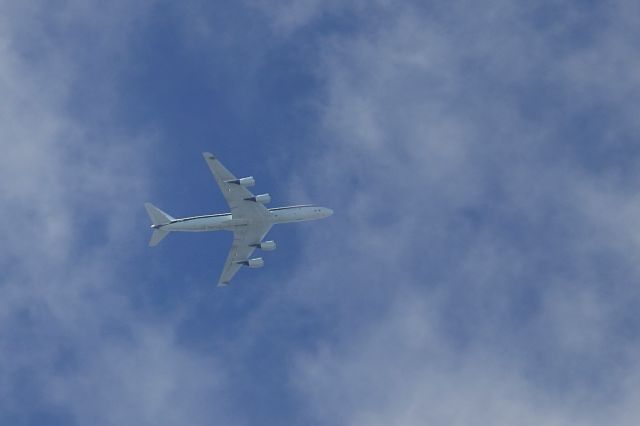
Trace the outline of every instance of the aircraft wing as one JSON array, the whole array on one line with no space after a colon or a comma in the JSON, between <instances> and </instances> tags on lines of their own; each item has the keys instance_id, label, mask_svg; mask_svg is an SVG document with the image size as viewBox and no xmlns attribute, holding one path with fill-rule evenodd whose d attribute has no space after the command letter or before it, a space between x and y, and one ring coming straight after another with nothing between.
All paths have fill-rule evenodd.
<instances>
[{"instance_id":1,"label":"aircraft wing","mask_svg":"<svg viewBox=\"0 0 640 426\"><path fill-rule=\"evenodd\" d=\"M256 248L252 245L259 244L271 228L272 224L264 222L259 222L240 227L234 231L234 240L226 261L221 275L219 281L218 286L226 286L232 278L242 266L241 262L246 261Z\"/></svg>"},{"instance_id":2,"label":"aircraft wing","mask_svg":"<svg viewBox=\"0 0 640 426\"><path fill-rule=\"evenodd\" d=\"M268 215L268 209L258 202L244 200L254 196L247 188L238 184L227 182L237 179L212 153L202 153L222 193L230 208L233 218L260 218Z\"/></svg>"}]
</instances>

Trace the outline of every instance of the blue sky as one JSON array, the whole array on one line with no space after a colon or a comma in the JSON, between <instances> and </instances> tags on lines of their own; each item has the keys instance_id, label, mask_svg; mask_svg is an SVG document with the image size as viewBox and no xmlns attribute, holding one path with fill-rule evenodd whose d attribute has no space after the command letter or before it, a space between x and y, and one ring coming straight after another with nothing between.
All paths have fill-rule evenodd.
<instances>
[{"instance_id":1,"label":"blue sky","mask_svg":"<svg viewBox=\"0 0 640 426\"><path fill-rule=\"evenodd\" d=\"M356 1L136 1L113 4L71 0L52 5L46 2L0 3L0 203L5 219L0 225L0 423L17 425L146 424L527 425L634 425L640 414L640 268L640 150L639 7L633 1L585 2ZM149 200L176 217L227 210L201 155L213 151L237 176L255 175L258 191L271 193L274 205L312 202L335 209L329 220L273 228L279 250L265 255L265 269L241 271L227 289L214 287L232 237L227 233L172 234L155 249L148 248L149 224L142 204Z\"/></svg>"}]
</instances>

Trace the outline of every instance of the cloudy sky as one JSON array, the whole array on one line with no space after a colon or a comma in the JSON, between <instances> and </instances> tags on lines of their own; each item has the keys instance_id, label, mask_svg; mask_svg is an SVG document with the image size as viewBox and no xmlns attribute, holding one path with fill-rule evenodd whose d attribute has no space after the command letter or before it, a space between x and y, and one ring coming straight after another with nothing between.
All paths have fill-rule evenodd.
<instances>
[{"instance_id":1,"label":"cloudy sky","mask_svg":"<svg viewBox=\"0 0 640 426\"><path fill-rule=\"evenodd\" d=\"M520 1L254 0L238 1L18 2L0 1L0 258L0 423L16 425L253 425L276 424L337 425L635 425L640 417L640 64L640 7L637 1ZM256 176L256 191L272 193L273 206L312 202L335 210L328 220L273 228L279 250L265 254L265 269L241 271L227 289L215 286L232 238L230 233L172 234L153 250L147 247L150 231L143 203L149 200L176 217L227 211L201 153L212 151L238 176Z\"/></svg>"}]
</instances>

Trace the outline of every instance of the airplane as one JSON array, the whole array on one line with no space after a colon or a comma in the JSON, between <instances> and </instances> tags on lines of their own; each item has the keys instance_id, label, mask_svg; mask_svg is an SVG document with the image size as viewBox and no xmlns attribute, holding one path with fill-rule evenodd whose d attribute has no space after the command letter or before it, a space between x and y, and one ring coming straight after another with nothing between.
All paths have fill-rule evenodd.
<instances>
[{"instance_id":1,"label":"airplane","mask_svg":"<svg viewBox=\"0 0 640 426\"><path fill-rule=\"evenodd\" d=\"M273 240L262 241L273 225L285 223L315 220L325 218L333 214L331 209L308 204L279 207L266 209L265 205L272 201L269 194L254 195L247 188L255 185L255 179L251 176L237 179L212 153L206 152L202 154L230 208L230 212L180 218L176 219L148 202L144 204L152 223L153 232L149 243L150 247L156 246L169 232L177 231L192 232L217 231L233 231L234 239L217 286L226 286L242 266L257 268L264 266L262 257L250 258L256 247L266 252L276 249L276 244Z\"/></svg>"}]
</instances>

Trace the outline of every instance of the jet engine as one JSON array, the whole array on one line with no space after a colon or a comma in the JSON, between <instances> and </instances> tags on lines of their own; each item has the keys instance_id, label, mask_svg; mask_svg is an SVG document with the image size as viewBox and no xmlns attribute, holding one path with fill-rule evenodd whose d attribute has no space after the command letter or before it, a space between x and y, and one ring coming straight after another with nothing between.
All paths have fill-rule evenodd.
<instances>
[{"instance_id":1,"label":"jet engine","mask_svg":"<svg viewBox=\"0 0 640 426\"><path fill-rule=\"evenodd\" d=\"M262 258L250 258L252 259L248 259L246 265L250 267L251 268L260 268L264 266L264 262Z\"/></svg>"},{"instance_id":2,"label":"jet engine","mask_svg":"<svg viewBox=\"0 0 640 426\"><path fill-rule=\"evenodd\" d=\"M245 200L250 201L258 202L262 204L266 204L270 202L271 198L269 194L261 194L253 197L245 198Z\"/></svg>"},{"instance_id":3,"label":"jet engine","mask_svg":"<svg viewBox=\"0 0 640 426\"><path fill-rule=\"evenodd\" d=\"M230 183L237 184L244 187L249 187L254 186L256 182L254 178L251 176L247 177L246 177L238 179L225 181L226 183Z\"/></svg>"},{"instance_id":4,"label":"jet engine","mask_svg":"<svg viewBox=\"0 0 640 426\"><path fill-rule=\"evenodd\" d=\"M276 249L276 245L275 241L271 240L269 241L264 241L260 243L253 245L255 247L265 251L271 251Z\"/></svg>"},{"instance_id":5,"label":"jet engine","mask_svg":"<svg viewBox=\"0 0 640 426\"><path fill-rule=\"evenodd\" d=\"M264 262L262 258L258 257L259 258L253 258L241 261L237 261L236 263L253 268L260 268L264 266Z\"/></svg>"}]
</instances>

